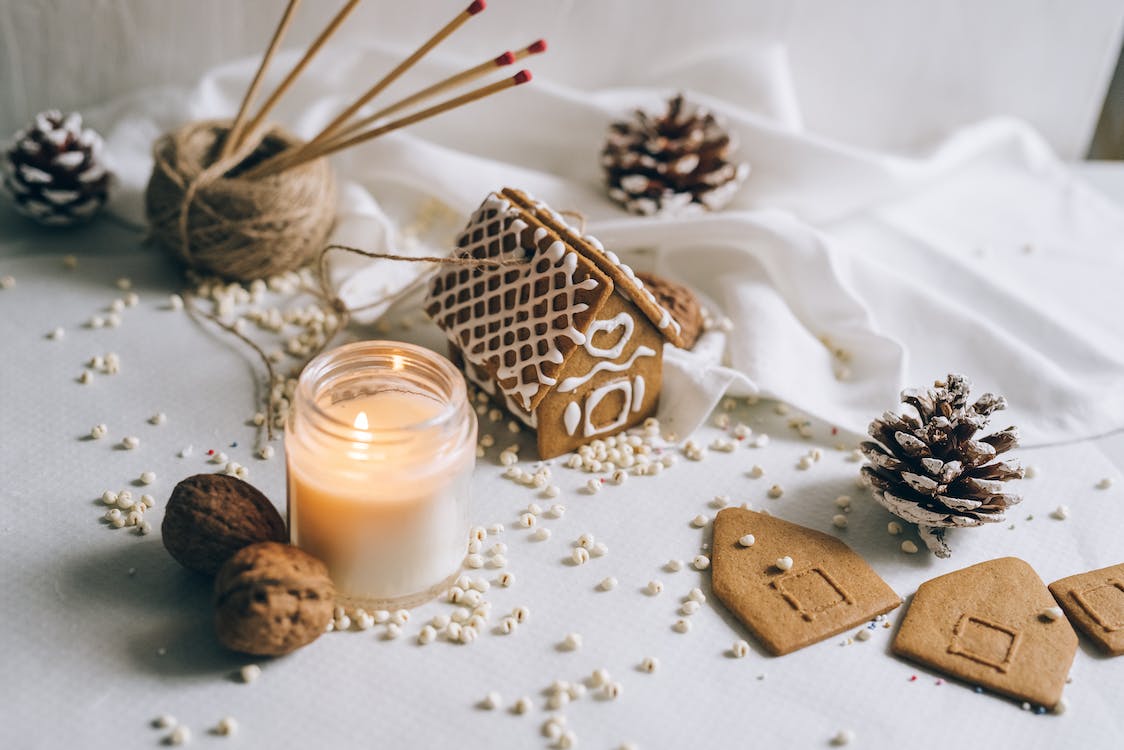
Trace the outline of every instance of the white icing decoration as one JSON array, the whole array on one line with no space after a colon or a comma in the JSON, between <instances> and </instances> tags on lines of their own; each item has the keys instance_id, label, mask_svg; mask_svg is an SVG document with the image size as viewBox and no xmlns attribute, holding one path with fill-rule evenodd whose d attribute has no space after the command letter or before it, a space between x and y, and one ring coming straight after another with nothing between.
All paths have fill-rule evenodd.
<instances>
[{"instance_id":1,"label":"white icing decoration","mask_svg":"<svg viewBox=\"0 0 1124 750\"><path fill-rule=\"evenodd\" d=\"M613 360L619 357L623 352L633 333L635 324L632 316L626 312L622 312L611 319L596 320L586 331L586 338L585 349L591 356ZM609 349L600 348L594 344L595 335L600 331L611 335L615 330L624 328L621 338Z\"/></svg>"},{"instance_id":2,"label":"white icing decoration","mask_svg":"<svg viewBox=\"0 0 1124 750\"><path fill-rule=\"evenodd\" d=\"M638 411L642 408L642 404L644 400L646 384L643 375L638 375L634 377L633 392L633 402L632 407L634 411Z\"/></svg>"},{"instance_id":3,"label":"white icing decoration","mask_svg":"<svg viewBox=\"0 0 1124 750\"><path fill-rule=\"evenodd\" d=\"M644 297L659 314L658 319L652 321L660 330L671 329L676 335L682 331L680 325L658 301L650 291L646 289L630 267L622 262L616 254L606 250L600 241L589 235L581 235L582 239L617 267L627 280L628 284L618 286L618 291L627 297L631 294L638 294ZM536 202L536 207L551 214L555 221L569 228L576 234L581 234L566 222L565 218L544 204ZM652 207L651 213L655 213L659 205L653 201L649 201ZM692 200L690 193L680 196L688 202ZM663 199L666 204L669 196L665 195ZM647 199L637 199L642 201Z\"/></svg>"},{"instance_id":4,"label":"white icing decoration","mask_svg":"<svg viewBox=\"0 0 1124 750\"><path fill-rule=\"evenodd\" d=\"M624 425L627 421L634 399L631 381L627 379L622 379L603 384L592 390L587 397L585 403L585 415L583 433L584 437L590 437L602 433L614 430ZM625 401L619 414L609 423L599 426L593 425L591 420L595 409L606 396L616 391L622 391L625 396Z\"/></svg>"},{"instance_id":5,"label":"white icing decoration","mask_svg":"<svg viewBox=\"0 0 1124 750\"><path fill-rule=\"evenodd\" d=\"M582 413L581 407L574 400L568 403L563 416L564 424L567 434L571 436L574 435L581 419Z\"/></svg>"},{"instance_id":6,"label":"white icing decoration","mask_svg":"<svg viewBox=\"0 0 1124 750\"><path fill-rule=\"evenodd\" d=\"M574 317L589 308L575 300L577 293L603 286L594 276L579 282L574 280L580 256L558 240L545 249L532 251L530 266L518 268L472 268L437 277L426 303L438 305L433 316L449 337L461 347L465 360L486 369L489 362L495 369L495 378L503 391L527 412L541 389L555 386L558 380L544 372L545 364L562 365L565 359L557 344L566 339L581 347L588 337L574 326ZM521 209L492 193L475 213L459 238L457 257L484 258L523 257L519 237L529 226L519 218ZM534 308L546 300L548 314L562 319L563 324L533 314ZM548 336L538 336L533 329L544 323L550 324ZM503 254L505 244L519 248L517 255ZM549 290L546 296L534 293L540 284ZM472 291L481 283L486 290L482 295ZM506 365L509 353L514 353L514 365ZM529 343L531 352L527 357L522 351ZM506 304L508 295L516 299L513 305ZM548 235L536 232L538 240ZM483 314L474 309L483 304ZM464 301L458 298L467 290ZM556 307L559 296L563 302Z\"/></svg>"},{"instance_id":7,"label":"white icing decoration","mask_svg":"<svg viewBox=\"0 0 1124 750\"><path fill-rule=\"evenodd\" d=\"M538 423L536 413L530 413L518 407L508 394L502 394L504 404L510 414L527 426L533 429L537 429ZM493 381L487 378L483 379L477 377L471 367L465 367L464 372L467 379L493 397L497 397L497 390Z\"/></svg>"},{"instance_id":8,"label":"white icing decoration","mask_svg":"<svg viewBox=\"0 0 1124 750\"><path fill-rule=\"evenodd\" d=\"M591 370L584 375L567 378L561 382L557 389L561 393L571 392L590 380L600 371L619 372L630 370L639 357L655 356L656 352L651 348L644 346L640 346L633 353L626 362L619 363L607 362L603 361L597 362Z\"/></svg>"}]
</instances>

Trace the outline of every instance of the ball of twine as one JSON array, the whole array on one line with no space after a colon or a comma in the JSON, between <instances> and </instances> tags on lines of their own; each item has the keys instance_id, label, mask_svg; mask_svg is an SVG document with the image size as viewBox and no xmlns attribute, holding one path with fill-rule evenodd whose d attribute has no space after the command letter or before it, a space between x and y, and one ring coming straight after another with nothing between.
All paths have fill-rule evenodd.
<instances>
[{"instance_id":1,"label":"ball of twine","mask_svg":"<svg viewBox=\"0 0 1124 750\"><path fill-rule=\"evenodd\" d=\"M154 145L154 169L145 193L146 211L153 238L191 267L243 282L293 270L313 260L323 247L334 222L335 184L329 163L322 157L269 177L251 180L238 175L285 149L302 142L276 126L257 138L249 139L226 159L216 161L230 123L223 121L200 121L163 136Z\"/></svg>"}]
</instances>

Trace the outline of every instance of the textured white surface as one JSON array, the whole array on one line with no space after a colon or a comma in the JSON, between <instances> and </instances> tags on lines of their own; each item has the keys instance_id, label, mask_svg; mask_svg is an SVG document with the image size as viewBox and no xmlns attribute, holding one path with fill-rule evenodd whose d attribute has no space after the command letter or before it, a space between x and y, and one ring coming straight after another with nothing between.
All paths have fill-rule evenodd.
<instances>
[{"instance_id":1,"label":"textured white surface","mask_svg":"<svg viewBox=\"0 0 1124 750\"><path fill-rule=\"evenodd\" d=\"M210 632L207 582L180 570L153 536L106 528L97 499L103 490L124 488L145 469L157 472L155 522L176 479L213 468L202 455L212 446L251 468L250 480L283 507L283 462L253 457L251 360L226 339L195 327L183 313L162 309L178 278L164 256L138 246L138 236L103 222L72 234L42 232L0 208L0 273L16 277L16 287L0 291L0 611L4 611L1 746L15 748L155 747L168 731L151 728L148 722L168 712L190 727L199 746L219 741L206 732L228 714L239 721L238 741L250 747L350 747L374 742L387 747L543 748L544 690L556 679L577 681L604 667L624 689L617 700L599 700L592 691L563 710L582 747L607 748L628 740L643 748L726 746L823 747L842 729L854 730L857 746L936 748L1052 747L1115 748L1124 732L1117 699L1124 691L1124 669L1082 641L1066 694L1071 709L1063 717L1036 716L1012 703L951 682L888 655L891 629L845 648L837 637L782 658L769 658L754 644L746 659L731 658L730 648L747 634L711 596L682 635L672 629L682 597L695 585L709 592L706 573L664 570L668 558L691 560L704 537L690 522L719 492L848 540L903 597L929 577L1004 554L1030 561L1045 581L1121 561L1124 518L1124 446L1121 438L1018 453L1040 473L1021 485L1026 498L1006 525L956 533L951 561L902 554L885 528L890 517L853 485L857 467L836 450L828 425L814 424L810 440L800 439L768 402L732 415L774 438L768 448L709 453L702 462L681 461L658 478L635 478L591 496L580 490L588 476L554 465L563 498L551 501L501 478L497 455L510 441L504 426L483 422L498 438L474 476L474 518L481 523L503 522L514 586L490 588L494 624L516 605L528 606L531 617L512 635L485 634L471 646L415 643L420 626L450 605L429 604L416 611L400 640L383 641L376 630L327 636L283 660L260 660L264 674L250 686L234 675L249 660L222 651ZM141 299L117 329L86 330L81 324L121 294L113 281L129 275ZM563 519L540 519L554 534L539 542L514 522L530 502L566 504ZM75 380L89 356L118 352L122 372L81 386ZM588 531L610 551L580 567L566 564L571 543ZM525 694L537 707L523 716L475 707L491 690L502 694L506 707ZM840 493L855 497L846 530L831 526ZM438 345L437 329L416 323L398 334ZM803 472L795 464L812 446L824 449L824 460ZM571 631L582 634L581 650L565 651L558 646ZM84 439L94 424L105 422L111 433L103 440ZM1068 521L1053 520L1048 513L1063 501L1072 510ZM142 439L136 451L115 448L126 433ZM638 669L645 656L660 660L653 675ZM695 439L707 445L720 431L706 426ZM644 594L648 580L665 584L660 596ZM765 497L774 481L786 488L780 500ZM77 270L63 269L65 252L79 256ZM611 592L596 587L610 574L620 581ZM1108 491L1093 488L1106 475L1117 480ZM163 426L146 421L157 410L168 414ZM57 325L67 330L61 341L45 338ZM763 478L749 478L754 463L766 468ZM190 443L194 456L176 457Z\"/></svg>"}]
</instances>

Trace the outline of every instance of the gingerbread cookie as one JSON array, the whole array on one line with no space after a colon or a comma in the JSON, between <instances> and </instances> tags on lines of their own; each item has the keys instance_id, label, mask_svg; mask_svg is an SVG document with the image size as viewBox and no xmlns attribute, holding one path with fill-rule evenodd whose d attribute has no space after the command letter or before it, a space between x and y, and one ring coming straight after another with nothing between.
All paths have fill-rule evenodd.
<instances>
[{"instance_id":1,"label":"gingerbread cookie","mask_svg":"<svg viewBox=\"0 0 1124 750\"><path fill-rule=\"evenodd\" d=\"M1107 653L1114 656L1124 654L1124 563L1067 577L1050 584L1049 589L1071 622Z\"/></svg>"},{"instance_id":2,"label":"gingerbread cookie","mask_svg":"<svg viewBox=\"0 0 1124 750\"><path fill-rule=\"evenodd\" d=\"M1056 603L1034 570L1022 560L1007 557L974 565L927 581L918 588L891 647L894 653L968 682L1019 700L1050 708L1059 702L1077 647L1077 636L1068 622L1051 611Z\"/></svg>"},{"instance_id":3,"label":"gingerbread cookie","mask_svg":"<svg viewBox=\"0 0 1124 750\"><path fill-rule=\"evenodd\" d=\"M637 272L637 276L663 307L669 311L680 326L681 348L692 349L702 332L704 318L702 308L696 296L689 287L651 273Z\"/></svg>"},{"instance_id":4,"label":"gingerbread cookie","mask_svg":"<svg viewBox=\"0 0 1124 750\"><path fill-rule=\"evenodd\" d=\"M680 325L625 264L591 237L581 235L554 212L519 191L508 189L488 195L457 240L456 258L511 262L501 266L463 266L438 274L430 284L424 310L445 332L468 378L507 407L513 415L537 432L539 455L544 459L566 453L593 439L606 437L632 427L655 412L662 380L662 348L665 341L681 345Z\"/></svg>"},{"instance_id":5,"label":"gingerbread cookie","mask_svg":"<svg viewBox=\"0 0 1124 750\"><path fill-rule=\"evenodd\" d=\"M849 630L899 606L902 600L859 555L835 537L767 515L740 508L726 508L715 516L713 531L712 580L713 592L773 655L783 655Z\"/></svg>"}]
</instances>

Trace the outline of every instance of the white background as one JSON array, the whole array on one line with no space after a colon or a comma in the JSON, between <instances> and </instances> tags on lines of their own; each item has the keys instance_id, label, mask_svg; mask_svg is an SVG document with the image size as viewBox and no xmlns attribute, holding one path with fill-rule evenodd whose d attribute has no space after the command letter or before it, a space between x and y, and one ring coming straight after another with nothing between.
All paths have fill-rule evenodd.
<instances>
[{"instance_id":1,"label":"white background","mask_svg":"<svg viewBox=\"0 0 1124 750\"><path fill-rule=\"evenodd\" d=\"M1064 158L1084 156L1120 46L1124 6L1114 0L1059 2L1052 0L948 0L922 3L897 0L697 0L690 2L627 0L492 0L486 13L443 45L444 50L483 59L543 35L554 43L550 54L534 62L534 69L552 80L591 88L674 83L661 78L661 69L675 67L684 40L735 54L750 43L777 43L788 56L808 129L855 145L910 150L933 143L953 128L999 113L1029 120ZM0 0L0 133L16 129L37 111L51 106L87 108L143 86L171 83L190 85L212 66L237 57L261 54L284 6L284 0ZM391 40L407 50L468 3L457 0L364 0L335 42L346 47ZM310 40L343 2L305 0L290 36L292 47Z\"/></svg>"}]
</instances>

